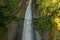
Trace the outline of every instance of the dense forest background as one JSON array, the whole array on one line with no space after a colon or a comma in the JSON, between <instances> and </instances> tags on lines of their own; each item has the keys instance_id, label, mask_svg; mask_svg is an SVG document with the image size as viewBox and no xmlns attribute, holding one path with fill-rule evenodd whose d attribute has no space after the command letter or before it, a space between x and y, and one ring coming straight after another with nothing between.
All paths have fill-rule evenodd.
<instances>
[{"instance_id":1,"label":"dense forest background","mask_svg":"<svg viewBox=\"0 0 60 40\"><path fill-rule=\"evenodd\" d=\"M7 23L8 24L17 17L12 13L16 7L17 5L21 0L0 0L0 39L1 37L7 28L6 25L7 27Z\"/></svg>"},{"instance_id":2,"label":"dense forest background","mask_svg":"<svg viewBox=\"0 0 60 40\"><path fill-rule=\"evenodd\" d=\"M42 36L42 40L60 40L60 35L59 37L60 33L59 30L60 32L60 0L36 0L36 4L38 8L39 12L38 10L39 14L39 19L37 23L38 27L38 30L39 32Z\"/></svg>"}]
</instances>

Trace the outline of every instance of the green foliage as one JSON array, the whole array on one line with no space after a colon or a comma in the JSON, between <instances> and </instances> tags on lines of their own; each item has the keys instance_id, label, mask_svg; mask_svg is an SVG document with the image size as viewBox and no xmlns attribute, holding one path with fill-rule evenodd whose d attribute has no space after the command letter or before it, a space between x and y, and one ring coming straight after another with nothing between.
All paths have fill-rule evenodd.
<instances>
[{"instance_id":1,"label":"green foliage","mask_svg":"<svg viewBox=\"0 0 60 40\"><path fill-rule=\"evenodd\" d=\"M13 8L17 6L17 4L22 0L9 0L9 4L10 6L9 7Z\"/></svg>"},{"instance_id":2,"label":"green foliage","mask_svg":"<svg viewBox=\"0 0 60 40\"><path fill-rule=\"evenodd\" d=\"M54 30L52 29L56 27L54 23L54 21L55 17L59 17L60 19L60 0L58 0L54 3L53 4L53 0L36 0L36 3L39 11L39 15L40 19L39 18L38 23L40 34L42 30L47 30L45 29L52 31L50 30Z\"/></svg>"},{"instance_id":3,"label":"green foliage","mask_svg":"<svg viewBox=\"0 0 60 40\"><path fill-rule=\"evenodd\" d=\"M17 16L13 15L12 10L14 10L14 9L18 4L20 1L21 0L0 0L0 38L1 36L4 32L6 28L6 25L10 23L11 21L15 19L15 17Z\"/></svg>"},{"instance_id":4,"label":"green foliage","mask_svg":"<svg viewBox=\"0 0 60 40\"><path fill-rule=\"evenodd\" d=\"M6 27L0 27L0 39L1 37L5 31L6 29Z\"/></svg>"}]
</instances>

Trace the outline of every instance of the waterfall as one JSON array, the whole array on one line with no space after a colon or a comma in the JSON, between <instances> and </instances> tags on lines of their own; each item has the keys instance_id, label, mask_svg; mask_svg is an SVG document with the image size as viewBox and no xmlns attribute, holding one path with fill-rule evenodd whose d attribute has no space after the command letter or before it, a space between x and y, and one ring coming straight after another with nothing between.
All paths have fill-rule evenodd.
<instances>
[{"instance_id":1,"label":"waterfall","mask_svg":"<svg viewBox=\"0 0 60 40\"><path fill-rule=\"evenodd\" d=\"M23 29L22 36L22 40L33 40L33 30L32 27L33 29L32 24L32 17L31 4L31 0L30 0L26 10L25 16Z\"/></svg>"}]
</instances>

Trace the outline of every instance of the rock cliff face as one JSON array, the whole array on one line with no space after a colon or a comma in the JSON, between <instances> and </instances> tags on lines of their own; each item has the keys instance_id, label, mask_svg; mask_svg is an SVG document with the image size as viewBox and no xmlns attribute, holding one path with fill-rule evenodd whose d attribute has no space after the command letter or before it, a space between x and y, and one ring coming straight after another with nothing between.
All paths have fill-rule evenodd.
<instances>
[{"instance_id":1,"label":"rock cliff face","mask_svg":"<svg viewBox=\"0 0 60 40\"><path fill-rule=\"evenodd\" d=\"M9 40L13 40L14 36L16 35L17 23L18 22L14 21L12 23L8 25L8 37L7 35L8 39Z\"/></svg>"},{"instance_id":2,"label":"rock cliff face","mask_svg":"<svg viewBox=\"0 0 60 40\"><path fill-rule=\"evenodd\" d=\"M8 27L8 30L7 35L8 33L7 38L9 40L21 40L21 37L23 25L24 20L23 22L24 18L24 15L26 14L24 14L27 6L26 2L28 2L28 0L24 0L24 2L23 0L21 4L21 1L18 5L18 6L17 10L16 8L17 12L16 11L12 13L16 13L17 15L16 14L17 19L12 21L7 27ZM19 9L18 10L18 8L19 8Z\"/></svg>"},{"instance_id":3,"label":"rock cliff face","mask_svg":"<svg viewBox=\"0 0 60 40\"><path fill-rule=\"evenodd\" d=\"M41 36L38 31L39 27L38 24L39 14L38 16L39 12L39 11L36 4L36 0L33 0L32 3L32 11L33 15L32 13L33 19L33 27L34 31L35 35L34 33L35 37L35 40L41 40L42 39Z\"/></svg>"}]
</instances>

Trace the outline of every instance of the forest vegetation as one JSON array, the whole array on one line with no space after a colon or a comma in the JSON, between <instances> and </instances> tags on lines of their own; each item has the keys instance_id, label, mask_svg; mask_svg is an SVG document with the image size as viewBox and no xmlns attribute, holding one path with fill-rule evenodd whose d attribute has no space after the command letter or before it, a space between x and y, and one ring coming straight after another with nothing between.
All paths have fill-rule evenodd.
<instances>
[{"instance_id":1,"label":"forest vegetation","mask_svg":"<svg viewBox=\"0 0 60 40\"><path fill-rule=\"evenodd\" d=\"M36 0L36 4L38 8L39 12L39 18L37 23L38 25L38 30L40 34L41 34L44 39L43 40L45 39L46 40L58 40L60 38L58 35L58 33L60 33L59 30L60 32L60 0ZM57 38L58 36L59 38ZM46 34L47 34L47 35L46 36ZM44 37L44 35L45 35L45 36ZM46 39L46 38L47 38L48 39ZM59 34L59 35L60 35L60 34Z\"/></svg>"},{"instance_id":2,"label":"forest vegetation","mask_svg":"<svg viewBox=\"0 0 60 40\"><path fill-rule=\"evenodd\" d=\"M12 12L16 7L17 5L21 0L0 0L0 39L6 29L8 27L6 27L10 22L16 18L15 14L14 16Z\"/></svg>"}]
</instances>

